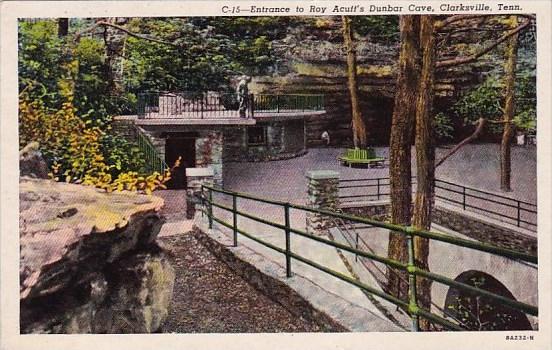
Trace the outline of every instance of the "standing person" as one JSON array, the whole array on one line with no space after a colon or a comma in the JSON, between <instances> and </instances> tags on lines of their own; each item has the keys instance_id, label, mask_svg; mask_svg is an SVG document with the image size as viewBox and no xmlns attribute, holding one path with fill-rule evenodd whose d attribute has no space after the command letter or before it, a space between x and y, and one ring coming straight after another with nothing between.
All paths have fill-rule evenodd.
<instances>
[{"instance_id":1,"label":"standing person","mask_svg":"<svg viewBox=\"0 0 552 350\"><path fill-rule=\"evenodd\" d=\"M330 144L330 136L327 130L326 130L322 133L321 138L321 140L325 143L328 148Z\"/></svg>"},{"instance_id":2,"label":"standing person","mask_svg":"<svg viewBox=\"0 0 552 350\"><path fill-rule=\"evenodd\" d=\"M248 97L249 95L248 84L251 80L251 78L247 76L244 75L239 82L237 88L237 94L239 105L239 114L241 118L242 118L246 117L246 113L248 106Z\"/></svg>"}]
</instances>

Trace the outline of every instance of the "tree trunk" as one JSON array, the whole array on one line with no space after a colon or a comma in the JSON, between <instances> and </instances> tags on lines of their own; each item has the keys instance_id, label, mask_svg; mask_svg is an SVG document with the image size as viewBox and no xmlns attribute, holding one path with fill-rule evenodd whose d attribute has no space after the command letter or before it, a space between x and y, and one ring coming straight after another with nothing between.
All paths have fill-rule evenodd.
<instances>
[{"instance_id":1,"label":"tree trunk","mask_svg":"<svg viewBox=\"0 0 552 350\"><path fill-rule=\"evenodd\" d=\"M502 191L511 191L511 143L514 132L512 122L515 110L514 100L515 90L515 82L516 64L518 41L518 34L516 33L510 37L506 49L507 61L505 65L505 91L504 124L504 128L502 138L500 156L501 154L501 171L500 175L501 187ZM517 25L517 16L512 16L513 27Z\"/></svg>"},{"instance_id":2,"label":"tree trunk","mask_svg":"<svg viewBox=\"0 0 552 350\"><path fill-rule=\"evenodd\" d=\"M434 93L435 49L434 16L422 16L420 22L420 45L422 49L422 64L418 95L416 106L416 131L415 136L417 183L412 224L416 229L429 230L431 226L431 219L434 200L435 154L434 137L434 125L432 109L433 105ZM429 239L415 236L414 242L415 266L429 271L428 259L429 255ZM427 310L431 310L431 280L424 278L418 277L416 282L417 298L418 305ZM419 326L421 330L429 330L429 323L427 319L420 319Z\"/></svg>"},{"instance_id":3,"label":"tree trunk","mask_svg":"<svg viewBox=\"0 0 552 350\"><path fill-rule=\"evenodd\" d=\"M390 170L391 223L409 225L411 218L412 191L411 182L411 151L413 124L414 120L420 70L419 54L420 50L419 43L419 16L404 15L400 17L400 39L401 43L397 79L397 89L395 97L390 140ZM406 299L408 292L407 276L405 272L387 267L387 292L402 299ZM405 236L401 233L391 231L389 234L388 257L403 262L407 263L407 241Z\"/></svg>"},{"instance_id":4,"label":"tree trunk","mask_svg":"<svg viewBox=\"0 0 552 350\"><path fill-rule=\"evenodd\" d=\"M365 148L367 143L366 127L361 114L358 97L357 65L356 62L356 53L351 22L351 18L347 16L342 16L344 44L347 55L347 64L348 86L350 94L352 117L353 142L355 147Z\"/></svg>"}]
</instances>

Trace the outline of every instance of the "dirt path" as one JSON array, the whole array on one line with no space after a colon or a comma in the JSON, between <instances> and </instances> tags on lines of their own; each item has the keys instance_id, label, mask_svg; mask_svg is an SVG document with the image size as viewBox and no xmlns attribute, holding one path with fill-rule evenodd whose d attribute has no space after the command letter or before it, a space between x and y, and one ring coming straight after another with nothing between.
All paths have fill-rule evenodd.
<instances>
[{"instance_id":1,"label":"dirt path","mask_svg":"<svg viewBox=\"0 0 552 350\"><path fill-rule=\"evenodd\" d=\"M295 317L284 308L256 290L239 276L235 275L229 267L215 258L210 252L195 239L191 233L160 238L161 243L169 250L172 256L171 261L176 272L175 291L168 318L163 328L163 333L220 333L237 332L241 333L258 332L315 332L320 331L317 325Z\"/></svg>"}]
</instances>

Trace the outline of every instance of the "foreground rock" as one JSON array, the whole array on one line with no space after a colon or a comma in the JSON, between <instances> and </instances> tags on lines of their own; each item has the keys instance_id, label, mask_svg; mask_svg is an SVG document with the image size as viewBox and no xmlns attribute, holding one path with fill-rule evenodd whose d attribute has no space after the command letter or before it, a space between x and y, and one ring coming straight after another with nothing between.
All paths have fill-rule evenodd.
<instances>
[{"instance_id":1,"label":"foreground rock","mask_svg":"<svg viewBox=\"0 0 552 350\"><path fill-rule=\"evenodd\" d=\"M149 333L159 330L167 316L173 290L174 272L163 251L154 243L164 219L158 214L164 202L160 198L130 193L106 193L95 188L24 177L20 181L20 279L21 333Z\"/></svg>"}]
</instances>

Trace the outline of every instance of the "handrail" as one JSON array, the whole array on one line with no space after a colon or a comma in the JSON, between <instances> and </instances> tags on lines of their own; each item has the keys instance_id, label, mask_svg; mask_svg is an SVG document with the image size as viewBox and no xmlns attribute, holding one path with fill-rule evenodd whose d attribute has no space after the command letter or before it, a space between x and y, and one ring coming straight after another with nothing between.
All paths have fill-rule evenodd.
<instances>
[{"instance_id":1,"label":"handrail","mask_svg":"<svg viewBox=\"0 0 552 350\"><path fill-rule=\"evenodd\" d=\"M157 151L151 142L149 138L139 127L135 126L135 130L137 139L137 143L140 150L145 156L146 164L150 167L152 171L156 171L160 174L164 174L169 167L165 162L159 155Z\"/></svg>"},{"instance_id":2,"label":"handrail","mask_svg":"<svg viewBox=\"0 0 552 350\"><path fill-rule=\"evenodd\" d=\"M463 328L442 317L420 307L416 303L416 294L414 290L416 283L416 276L424 277L445 285L493 299L512 309L520 310L531 315L538 315L538 307L514 300L419 268L415 264L413 244L413 237L422 237L452 244L457 246L469 248L513 259L517 259L537 264L538 260L537 256L491 245L459 238L442 234L360 217L352 215L323 210L286 202L261 198L253 195L226 190L212 186L202 185L202 192L208 191L208 198L202 197L202 202L208 207L201 210L208 215L210 229L214 221L234 231L234 245L237 245L237 232L265 246L285 255L287 276L291 277L291 258L305 263L319 270L345 281L403 308L409 313L413 321L413 331L418 330L417 319L421 316L450 329L462 330ZM301 210L359 223L367 224L387 229L404 234L408 238L409 246L409 263L404 263L355 248L291 227L289 217L289 208ZM409 276L409 287L411 291L408 303L389 294L373 288L358 281L303 257L290 250L289 232L384 264L399 270L406 271ZM239 228L236 219L239 215L273 227L284 230L286 234L286 248L283 249L263 240L248 232ZM236 198L241 198L279 206L285 209L285 224L280 224L237 209ZM233 223L228 223L214 215L212 207L219 208L231 212L234 218ZM224 194L232 196L232 207L217 203L213 199L213 192Z\"/></svg>"},{"instance_id":3,"label":"handrail","mask_svg":"<svg viewBox=\"0 0 552 350\"><path fill-rule=\"evenodd\" d=\"M324 111L324 95L320 94L249 94L245 96L230 92L160 92L153 91L138 93L137 114L140 119L145 118L191 118L200 119L241 117L250 118L256 113L277 113L315 111Z\"/></svg>"},{"instance_id":4,"label":"handrail","mask_svg":"<svg viewBox=\"0 0 552 350\"><path fill-rule=\"evenodd\" d=\"M525 217L521 214L537 215L536 204L497 194L462 185L457 184L443 180L435 179L434 185L435 191L435 197L444 201L457 204L461 206L464 211L468 208L478 210L498 216L500 218L507 219L509 223L516 224L519 228L522 224L526 224L528 229L534 230L537 226L536 217L533 221L533 216ZM377 178L351 179L340 179L339 189L344 190L358 188L370 188L377 187L376 193L356 194L340 194L339 198L346 200L345 202L353 202L353 199L377 197L378 200L382 197L390 195L390 193L381 191L383 188L387 189L390 185L388 177L381 177ZM515 214L494 211L480 205L467 203L468 198L488 202L514 210ZM440 191L451 193L461 196L461 200L459 200L441 195ZM450 188L446 186L455 186L455 188ZM412 185L417 184L413 180ZM357 182L364 182L359 184ZM511 201L509 203L504 201Z\"/></svg>"}]
</instances>

